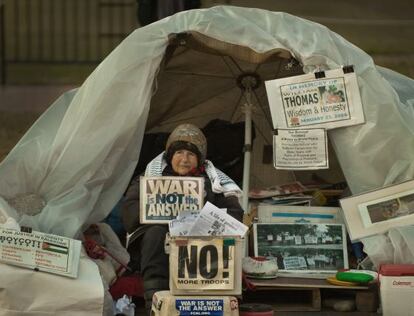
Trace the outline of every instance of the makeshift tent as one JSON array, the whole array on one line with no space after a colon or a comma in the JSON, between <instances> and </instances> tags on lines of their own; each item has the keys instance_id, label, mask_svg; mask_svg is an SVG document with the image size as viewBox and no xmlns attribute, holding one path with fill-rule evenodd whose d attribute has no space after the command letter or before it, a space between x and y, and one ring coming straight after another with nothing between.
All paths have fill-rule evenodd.
<instances>
[{"instance_id":1,"label":"makeshift tent","mask_svg":"<svg viewBox=\"0 0 414 316\"><path fill-rule=\"evenodd\" d=\"M31 226L36 230L74 237L82 225L102 220L122 196L137 163L144 131L167 131L184 119L202 126L212 118L243 119L236 108L242 91L235 87L235 79L246 73L258 73L260 81L283 76L354 65L358 80L366 120L365 124L328 131L329 136L346 179L353 193L412 178L414 174L414 103L414 84L413 80L374 65L370 56L324 26L288 14L239 7L221 6L207 9L182 12L137 30L125 39L96 69L78 90L65 94L54 103L32 127L0 165L0 196L6 200L23 201L28 197L44 201L37 214L27 215L20 208L8 211L23 225ZM263 90L255 90L254 102L258 108L254 117L257 133L252 160L252 173L256 173L255 179L265 185L285 181L291 174L274 172L272 165L261 164L261 147L272 139L266 96ZM300 63L300 69L294 67L294 60Z\"/></svg>"}]
</instances>

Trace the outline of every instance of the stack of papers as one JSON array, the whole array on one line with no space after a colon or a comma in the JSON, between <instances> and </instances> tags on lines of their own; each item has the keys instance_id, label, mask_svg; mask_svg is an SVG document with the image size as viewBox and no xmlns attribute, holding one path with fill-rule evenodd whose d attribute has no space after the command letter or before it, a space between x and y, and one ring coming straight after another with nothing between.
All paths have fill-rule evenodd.
<instances>
[{"instance_id":1,"label":"stack of papers","mask_svg":"<svg viewBox=\"0 0 414 316\"><path fill-rule=\"evenodd\" d=\"M177 218L169 222L170 236L244 236L248 230L248 227L231 216L227 214L225 210L218 208L208 201L200 212L187 211L181 212Z\"/></svg>"}]
</instances>

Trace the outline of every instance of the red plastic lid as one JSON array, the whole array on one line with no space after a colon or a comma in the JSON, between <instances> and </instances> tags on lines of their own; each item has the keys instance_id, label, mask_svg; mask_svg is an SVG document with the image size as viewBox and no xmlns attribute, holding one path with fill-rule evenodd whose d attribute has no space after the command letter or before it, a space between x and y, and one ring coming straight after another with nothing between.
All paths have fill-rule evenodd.
<instances>
[{"instance_id":1,"label":"red plastic lid","mask_svg":"<svg viewBox=\"0 0 414 316\"><path fill-rule=\"evenodd\" d=\"M414 264L384 264L382 265L381 265L379 270L379 274L387 276L414 276Z\"/></svg>"}]
</instances>

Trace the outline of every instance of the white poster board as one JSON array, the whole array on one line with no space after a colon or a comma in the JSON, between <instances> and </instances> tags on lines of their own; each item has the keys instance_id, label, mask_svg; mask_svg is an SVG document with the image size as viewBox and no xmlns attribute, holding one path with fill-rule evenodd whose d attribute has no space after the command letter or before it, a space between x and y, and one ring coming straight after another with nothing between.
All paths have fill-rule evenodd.
<instances>
[{"instance_id":1,"label":"white poster board","mask_svg":"<svg viewBox=\"0 0 414 316\"><path fill-rule=\"evenodd\" d=\"M275 129L286 128L304 128L308 127L329 129L360 124L365 122L357 80L356 76L354 72L344 73L343 69L335 69L321 72L323 78L316 78L314 73L266 81L265 83L273 124Z\"/></svg>"},{"instance_id":2,"label":"white poster board","mask_svg":"<svg viewBox=\"0 0 414 316\"><path fill-rule=\"evenodd\" d=\"M9 229L0 228L0 262L23 267L39 271L62 275L67 277L76 278L78 274L78 269L80 257L81 245L80 241L56 235L40 233L41 232L25 232Z\"/></svg>"},{"instance_id":3,"label":"white poster board","mask_svg":"<svg viewBox=\"0 0 414 316\"><path fill-rule=\"evenodd\" d=\"M305 170L328 169L329 167L327 134L325 129L297 129L293 130L283 129L277 129L277 135L273 136L274 159L274 168L281 170Z\"/></svg>"},{"instance_id":4,"label":"white poster board","mask_svg":"<svg viewBox=\"0 0 414 316\"><path fill-rule=\"evenodd\" d=\"M172 177L163 176L161 177L140 177L140 223L168 223L168 221L176 218L180 211L196 211L201 210L203 206L204 186L204 179L201 177Z\"/></svg>"},{"instance_id":5,"label":"white poster board","mask_svg":"<svg viewBox=\"0 0 414 316\"><path fill-rule=\"evenodd\" d=\"M409 181L360 194L339 200L342 207L349 234L352 241L358 240L361 238L383 233L387 232L390 228L414 224L414 180Z\"/></svg>"}]
</instances>

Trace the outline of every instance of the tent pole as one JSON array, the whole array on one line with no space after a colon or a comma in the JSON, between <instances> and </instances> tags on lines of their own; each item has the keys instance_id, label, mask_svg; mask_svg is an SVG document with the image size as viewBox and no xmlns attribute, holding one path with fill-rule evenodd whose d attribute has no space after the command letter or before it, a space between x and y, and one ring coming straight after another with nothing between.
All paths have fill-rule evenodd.
<instances>
[{"instance_id":1,"label":"tent pole","mask_svg":"<svg viewBox=\"0 0 414 316\"><path fill-rule=\"evenodd\" d=\"M246 92L246 97L247 101L244 107L245 117L245 133L244 156L243 179L243 189L242 206L245 213L249 213L248 206L248 195L249 191L250 171L251 152L252 148L251 140L252 136L252 108L253 106L250 99L251 95L250 88Z\"/></svg>"}]
</instances>

